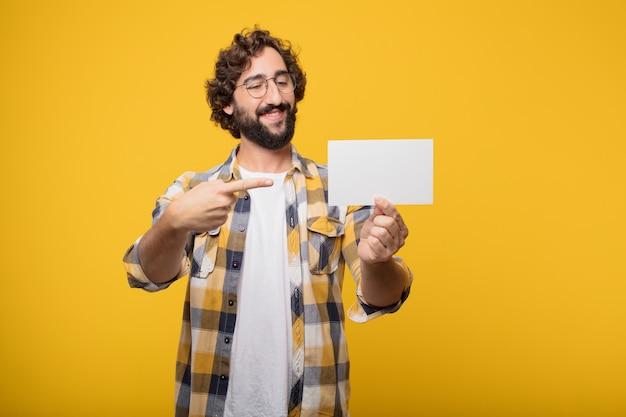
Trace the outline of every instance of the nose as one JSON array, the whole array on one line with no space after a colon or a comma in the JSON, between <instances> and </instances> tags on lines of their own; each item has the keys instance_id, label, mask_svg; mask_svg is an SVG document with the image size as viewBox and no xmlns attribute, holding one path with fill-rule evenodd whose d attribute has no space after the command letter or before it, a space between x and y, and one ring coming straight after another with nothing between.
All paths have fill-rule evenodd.
<instances>
[{"instance_id":1,"label":"nose","mask_svg":"<svg viewBox=\"0 0 626 417\"><path fill-rule=\"evenodd\" d=\"M278 105L282 103L282 95L278 89L275 79L267 80L267 91L264 97L266 104Z\"/></svg>"}]
</instances>

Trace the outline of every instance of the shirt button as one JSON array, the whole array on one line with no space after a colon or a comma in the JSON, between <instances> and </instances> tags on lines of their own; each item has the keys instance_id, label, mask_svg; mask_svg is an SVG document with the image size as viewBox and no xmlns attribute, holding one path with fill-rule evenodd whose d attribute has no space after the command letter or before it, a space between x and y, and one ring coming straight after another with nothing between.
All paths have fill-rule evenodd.
<instances>
[{"instance_id":1,"label":"shirt button","mask_svg":"<svg viewBox=\"0 0 626 417\"><path fill-rule=\"evenodd\" d=\"M234 301L233 300L229 300L228 303L229 306L233 306L234 305Z\"/></svg>"},{"instance_id":2,"label":"shirt button","mask_svg":"<svg viewBox=\"0 0 626 417\"><path fill-rule=\"evenodd\" d=\"M225 375L221 375L220 378L221 380L225 380L226 378L226 376Z\"/></svg>"},{"instance_id":3,"label":"shirt button","mask_svg":"<svg viewBox=\"0 0 626 417\"><path fill-rule=\"evenodd\" d=\"M232 267L236 269L237 268L239 267L239 263L236 261L235 261L232 263Z\"/></svg>"},{"instance_id":4,"label":"shirt button","mask_svg":"<svg viewBox=\"0 0 626 417\"><path fill-rule=\"evenodd\" d=\"M244 232L245 231L245 227L243 226L239 226L239 230L240 232Z\"/></svg>"},{"instance_id":5,"label":"shirt button","mask_svg":"<svg viewBox=\"0 0 626 417\"><path fill-rule=\"evenodd\" d=\"M246 194L244 197L244 200L248 200L249 198L248 194L247 196Z\"/></svg>"},{"instance_id":6,"label":"shirt button","mask_svg":"<svg viewBox=\"0 0 626 417\"><path fill-rule=\"evenodd\" d=\"M230 338L226 337L224 340L225 343L228 344L230 343Z\"/></svg>"}]
</instances>

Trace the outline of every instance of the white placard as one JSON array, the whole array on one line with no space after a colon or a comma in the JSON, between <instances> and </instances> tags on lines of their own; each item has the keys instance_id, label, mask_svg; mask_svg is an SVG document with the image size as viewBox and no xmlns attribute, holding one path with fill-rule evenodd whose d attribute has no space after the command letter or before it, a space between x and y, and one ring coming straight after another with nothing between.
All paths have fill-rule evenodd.
<instances>
[{"instance_id":1,"label":"white placard","mask_svg":"<svg viewBox=\"0 0 626 417\"><path fill-rule=\"evenodd\" d=\"M329 205L373 205L374 196L384 197L395 205L412 204L433 204L433 139L390 139L386 140L328 140Z\"/></svg>"}]
</instances>

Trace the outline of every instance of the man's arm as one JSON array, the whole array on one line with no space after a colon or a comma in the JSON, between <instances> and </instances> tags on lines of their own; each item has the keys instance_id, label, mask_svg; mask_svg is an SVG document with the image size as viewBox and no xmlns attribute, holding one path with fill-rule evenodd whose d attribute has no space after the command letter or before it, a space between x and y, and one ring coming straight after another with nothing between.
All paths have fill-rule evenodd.
<instances>
[{"instance_id":1,"label":"man's arm","mask_svg":"<svg viewBox=\"0 0 626 417\"><path fill-rule=\"evenodd\" d=\"M410 278L406 270L396 263L392 256L404 245L408 230L401 216L393 204L383 198L376 198L374 212L365 223L361 231L358 253L361 260L361 289L363 297L369 304L375 307L385 307L393 305L400 301L402 294L409 284Z\"/></svg>"},{"instance_id":2,"label":"man's arm","mask_svg":"<svg viewBox=\"0 0 626 417\"><path fill-rule=\"evenodd\" d=\"M172 225L170 205L156 223L146 233L139 242L137 249L140 262L142 268L147 277L153 282L157 284L164 283L171 280L177 276L181 267L181 259L184 255L184 251L187 240L189 236L189 232L181 229L178 230Z\"/></svg>"},{"instance_id":3,"label":"man's arm","mask_svg":"<svg viewBox=\"0 0 626 417\"><path fill-rule=\"evenodd\" d=\"M181 259L184 254L185 245L191 231L208 231L216 229L225 223L232 206L236 202L238 192L259 187L272 186L272 181L268 179L256 178L225 183L220 180L204 182L184 193L177 196L165 210L162 216L142 238L137 249L140 263L145 275L153 282L158 284L168 282L177 276L180 271Z\"/></svg>"}]
</instances>

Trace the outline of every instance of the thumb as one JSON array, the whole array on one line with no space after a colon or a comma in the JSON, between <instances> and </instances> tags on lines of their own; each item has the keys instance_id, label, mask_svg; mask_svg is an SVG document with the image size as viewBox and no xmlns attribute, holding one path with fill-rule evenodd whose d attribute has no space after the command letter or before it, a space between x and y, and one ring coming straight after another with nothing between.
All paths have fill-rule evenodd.
<instances>
[{"instance_id":1,"label":"thumb","mask_svg":"<svg viewBox=\"0 0 626 417\"><path fill-rule=\"evenodd\" d=\"M382 198L378 196L374 198L375 207L374 208L373 216L377 216L385 214L384 207L385 200Z\"/></svg>"}]
</instances>

